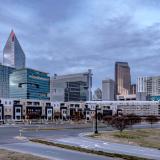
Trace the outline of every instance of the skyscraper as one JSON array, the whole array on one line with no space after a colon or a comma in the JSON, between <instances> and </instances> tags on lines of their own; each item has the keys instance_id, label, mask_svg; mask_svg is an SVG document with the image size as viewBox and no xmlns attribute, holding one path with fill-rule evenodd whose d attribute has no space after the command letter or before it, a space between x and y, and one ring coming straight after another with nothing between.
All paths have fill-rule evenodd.
<instances>
[{"instance_id":1,"label":"skyscraper","mask_svg":"<svg viewBox=\"0 0 160 160\"><path fill-rule=\"evenodd\" d=\"M0 63L0 98L9 98L9 76L15 69L11 67L2 65Z\"/></svg>"},{"instance_id":2,"label":"skyscraper","mask_svg":"<svg viewBox=\"0 0 160 160\"><path fill-rule=\"evenodd\" d=\"M106 79L108 80L103 80L102 83L102 100L106 101L104 100L109 101L113 101L115 96L114 95L115 86L114 85L114 81L111 79Z\"/></svg>"},{"instance_id":3,"label":"skyscraper","mask_svg":"<svg viewBox=\"0 0 160 160\"><path fill-rule=\"evenodd\" d=\"M24 68L25 66L25 55L23 51L15 34L13 30L12 30L6 43L3 51L3 64L7 66L13 67L17 69Z\"/></svg>"},{"instance_id":4,"label":"skyscraper","mask_svg":"<svg viewBox=\"0 0 160 160\"><path fill-rule=\"evenodd\" d=\"M14 98L31 99L48 100L49 100L49 87L50 79L48 75L48 73L43 72L28 68L24 68L22 69L18 69L12 73L10 75L9 80L9 84L10 88L9 90L10 98Z\"/></svg>"},{"instance_id":5,"label":"skyscraper","mask_svg":"<svg viewBox=\"0 0 160 160\"><path fill-rule=\"evenodd\" d=\"M128 95L130 93L131 79L130 72L130 68L127 62L116 62L115 65L115 94L118 95Z\"/></svg>"}]
</instances>

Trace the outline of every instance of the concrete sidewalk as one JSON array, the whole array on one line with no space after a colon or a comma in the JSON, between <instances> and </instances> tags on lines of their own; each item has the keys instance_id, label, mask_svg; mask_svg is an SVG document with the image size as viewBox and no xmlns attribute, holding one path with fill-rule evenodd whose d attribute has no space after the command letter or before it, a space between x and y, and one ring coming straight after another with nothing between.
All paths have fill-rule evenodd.
<instances>
[{"instance_id":1,"label":"concrete sidewalk","mask_svg":"<svg viewBox=\"0 0 160 160\"><path fill-rule=\"evenodd\" d=\"M131 145L115 143L110 142L106 142L99 140L91 139L93 138L84 137L82 133L80 136L75 137L61 138L56 140L56 142L64 144L66 144L80 147L85 148L101 151L113 153L117 153L129 155L146 158L158 160L160 160L160 150L156 149L143 147ZM49 140L49 141L53 141L54 140L50 139ZM54 141L55 142L55 139Z\"/></svg>"}]
</instances>

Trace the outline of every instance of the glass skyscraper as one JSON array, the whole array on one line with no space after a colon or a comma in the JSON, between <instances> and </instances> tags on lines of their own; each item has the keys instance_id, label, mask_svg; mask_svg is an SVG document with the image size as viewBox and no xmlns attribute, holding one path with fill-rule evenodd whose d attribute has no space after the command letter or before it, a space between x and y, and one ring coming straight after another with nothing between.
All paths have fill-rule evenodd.
<instances>
[{"instance_id":1,"label":"glass skyscraper","mask_svg":"<svg viewBox=\"0 0 160 160\"><path fill-rule=\"evenodd\" d=\"M5 45L3 52L3 64L7 66L13 67L18 69L20 68L24 68L25 66L25 55L23 51L15 34L12 30L10 34L10 35Z\"/></svg>"},{"instance_id":2,"label":"glass skyscraper","mask_svg":"<svg viewBox=\"0 0 160 160\"><path fill-rule=\"evenodd\" d=\"M126 95L130 94L131 78L130 72L130 68L127 62L116 62L115 65L115 90L116 88L115 93L116 91L115 95Z\"/></svg>"},{"instance_id":3,"label":"glass skyscraper","mask_svg":"<svg viewBox=\"0 0 160 160\"><path fill-rule=\"evenodd\" d=\"M0 98L9 98L9 76L15 69L11 67L2 65L0 63Z\"/></svg>"},{"instance_id":4,"label":"glass skyscraper","mask_svg":"<svg viewBox=\"0 0 160 160\"><path fill-rule=\"evenodd\" d=\"M50 79L47 73L39 71L32 69L26 68L22 68L24 69L19 69L10 74L10 98L14 98L31 99L48 100L49 100L48 93L49 95L49 89Z\"/></svg>"}]
</instances>

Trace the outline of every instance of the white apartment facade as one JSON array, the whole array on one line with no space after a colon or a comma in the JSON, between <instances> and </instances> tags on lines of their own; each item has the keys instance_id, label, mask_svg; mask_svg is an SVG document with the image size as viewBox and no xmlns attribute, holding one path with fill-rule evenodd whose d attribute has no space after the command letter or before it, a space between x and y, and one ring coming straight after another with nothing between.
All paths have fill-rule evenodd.
<instances>
[{"instance_id":1,"label":"white apartment facade","mask_svg":"<svg viewBox=\"0 0 160 160\"><path fill-rule=\"evenodd\" d=\"M138 77L137 80L137 94L142 94L140 93L144 94L142 93L146 94L148 100L156 100L154 101L160 100L160 76L155 76L151 77Z\"/></svg>"},{"instance_id":2,"label":"white apartment facade","mask_svg":"<svg viewBox=\"0 0 160 160\"><path fill-rule=\"evenodd\" d=\"M89 120L93 118L94 119L96 106L98 110L98 114L102 116L111 116L116 114L120 111L123 115L134 114L140 116L146 116L151 115L160 116L160 102L158 101L97 101L75 102L53 102L44 100L18 99L0 99L0 121L6 121L4 122L13 121L23 121L35 119L43 120L52 121L54 120L54 116L57 112L58 113L61 119L64 120L74 119L76 115L78 115Z\"/></svg>"}]
</instances>

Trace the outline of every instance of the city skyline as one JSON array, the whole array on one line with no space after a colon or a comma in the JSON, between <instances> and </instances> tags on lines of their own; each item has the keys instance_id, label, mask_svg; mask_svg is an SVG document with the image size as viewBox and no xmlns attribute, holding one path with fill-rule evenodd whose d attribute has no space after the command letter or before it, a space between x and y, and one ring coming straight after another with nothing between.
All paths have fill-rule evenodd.
<instances>
[{"instance_id":1,"label":"city skyline","mask_svg":"<svg viewBox=\"0 0 160 160\"><path fill-rule=\"evenodd\" d=\"M4 45L12 28L14 30L23 48L27 58L27 66L33 68L51 73L64 74L80 72L86 71L90 67L93 71L93 88L101 87L101 80L107 78L114 78L114 63L117 61L127 61L130 65L133 84L138 76L144 76L159 75L158 69L160 65L158 61L159 53L159 48L158 43L160 36L159 28L160 17L158 16L160 3L156 0L142 2L141 0L131 1L125 1L120 0L116 3L103 1L99 2L94 0L86 2L84 1L76 2L72 0L69 1L63 0L61 2L49 1L45 1L45 6L43 1L38 1L31 4L29 1L25 2L18 1L14 3L7 1L0 6L0 19L2 23L0 30L1 43L0 47L1 61L2 63L2 52ZM47 6L49 12L45 12ZM37 6L36 10L33 9ZM123 35L124 39L121 38Z\"/></svg>"}]
</instances>

